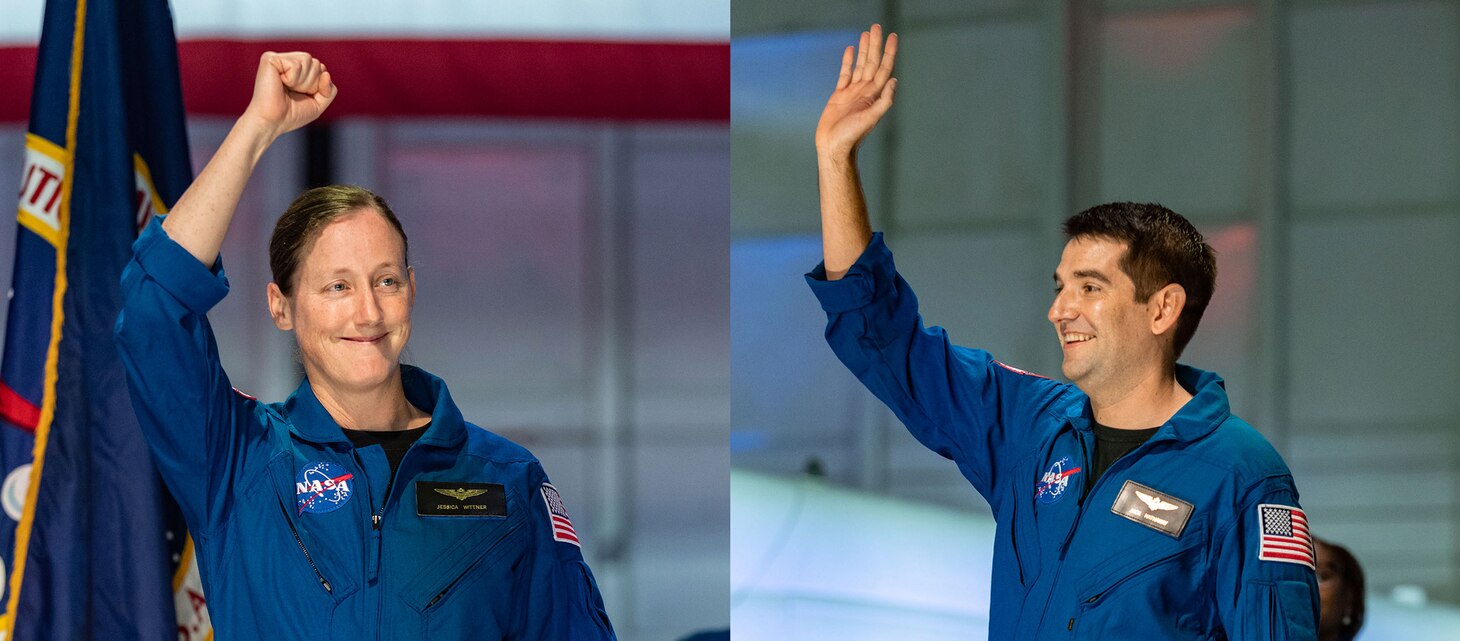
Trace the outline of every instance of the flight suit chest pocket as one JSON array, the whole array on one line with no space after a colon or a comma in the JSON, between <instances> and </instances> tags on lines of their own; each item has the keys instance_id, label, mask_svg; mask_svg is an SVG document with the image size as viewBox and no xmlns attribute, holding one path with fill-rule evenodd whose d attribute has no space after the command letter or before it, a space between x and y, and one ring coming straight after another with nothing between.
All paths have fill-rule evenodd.
<instances>
[{"instance_id":1,"label":"flight suit chest pocket","mask_svg":"<svg viewBox=\"0 0 1460 641\"><path fill-rule=\"evenodd\" d=\"M1037 579L1040 560L1039 544L1034 511L1035 493L1037 488L1021 481L1032 476L1036 466L1040 459L1036 456L1029 456L1015 467L1015 478L1020 480L1013 492L1014 501L1012 507L1007 510L1009 521L1009 540L1017 566L1020 584L1027 587Z\"/></svg>"},{"instance_id":2,"label":"flight suit chest pocket","mask_svg":"<svg viewBox=\"0 0 1460 641\"><path fill-rule=\"evenodd\" d=\"M1115 549L1104 562L1096 565L1083 576L1076 588L1076 621L1072 619L1071 626L1078 625L1076 638L1085 638L1089 633L1116 634L1113 638L1136 638L1120 636L1126 633L1138 636L1141 629L1160 638L1188 638L1197 633L1198 620L1193 617L1181 617L1171 620L1124 616L1127 609L1120 604L1138 604L1139 611L1172 613L1200 611L1204 600L1208 598L1203 588L1206 579L1204 545L1206 534L1206 516L1197 514L1187 523L1180 537L1172 537L1151 528L1117 523L1129 542Z\"/></svg>"},{"instance_id":3,"label":"flight suit chest pocket","mask_svg":"<svg viewBox=\"0 0 1460 641\"><path fill-rule=\"evenodd\" d=\"M363 533L350 512L341 509L348 503L354 490L350 480L354 476L340 465L317 460L297 467L290 457L281 457L269 464L273 484L272 507L260 502L259 509L273 513L274 529L282 529L285 546L283 557L301 569L301 574L337 603L358 590L354 565L343 560L356 558L362 545Z\"/></svg>"},{"instance_id":4,"label":"flight suit chest pocket","mask_svg":"<svg viewBox=\"0 0 1460 641\"><path fill-rule=\"evenodd\" d=\"M352 564L346 563L352 549L358 549L360 533L347 533L348 522L325 523L315 514L295 510L295 472L289 457L278 457L244 485L235 510L226 525L206 543L219 553L219 573L226 576L232 588L223 607L260 622L283 638L308 638L328 641L359 591L359 577ZM341 513L322 516L345 516Z\"/></svg>"},{"instance_id":5,"label":"flight suit chest pocket","mask_svg":"<svg viewBox=\"0 0 1460 641\"><path fill-rule=\"evenodd\" d=\"M427 638L452 638L451 629L475 630L474 634L480 634L494 623L499 630L506 625L515 566L525 550L529 530L523 508L514 495L504 497L506 517L497 518L424 517L432 536L447 536L451 542L441 548L401 590L400 594L405 604L421 615ZM452 531L461 532L451 538Z\"/></svg>"}]
</instances>

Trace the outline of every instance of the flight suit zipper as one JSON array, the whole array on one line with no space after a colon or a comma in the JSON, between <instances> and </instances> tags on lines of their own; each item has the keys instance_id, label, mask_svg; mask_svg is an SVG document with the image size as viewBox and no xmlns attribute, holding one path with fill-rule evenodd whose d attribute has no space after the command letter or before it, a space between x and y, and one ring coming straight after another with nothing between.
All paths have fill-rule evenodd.
<instances>
[{"instance_id":1,"label":"flight suit zipper","mask_svg":"<svg viewBox=\"0 0 1460 641\"><path fill-rule=\"evenodd\" d=\"M385 604L381 573L382 553L383 516L390 493L390 486L394 481L393 477L387 484L384 497L379 498L379 508L375 507L376 499L369 478L368 469L359 453L358 449L354 449L352 455L361 474L363 483L372 506L369 531L370 541L367 563L367 584L374 582L377 596L375 638L380 639L383 635L383 612Z\"/></svg>"},{"instance_id":2,"label":"flight suit zipper","mask_svg":"<svg viewBox=\"0 0 1460 641\"><path fill-rule=\"evenodd\" d=\"M318 581L327 592L332 595L333 590L331 585L321 572L307 549L300 536L281 499L279 503L283 517L290 530L297 545L306 558Z\"/></svg>"},{"instance_id":3,"label":"flight suit zipper","mask_svg":"<svg viewBox=\"0 0 1460 641\"><path fill-rule=\"evenodd\" d=\"M1065 556L1069 543L1078 527L1079 522L1084 512L1085 506L1082 501L1078 506L1075 517L1065 538L1061 545L1055 572L1049 583L1049 588L1044 597L1045 602L1036 627L1036 634L1041 627L1048 615L1048 611L1052 594L1059 584L1063 569ZM1090 456L1084 436L1079 430L1075 430L1075 436L1080 444L1081 469L1088 469ZM1066 630L1072 630L1073 622L1072 618Z\"/></svg>"}]
</instances>

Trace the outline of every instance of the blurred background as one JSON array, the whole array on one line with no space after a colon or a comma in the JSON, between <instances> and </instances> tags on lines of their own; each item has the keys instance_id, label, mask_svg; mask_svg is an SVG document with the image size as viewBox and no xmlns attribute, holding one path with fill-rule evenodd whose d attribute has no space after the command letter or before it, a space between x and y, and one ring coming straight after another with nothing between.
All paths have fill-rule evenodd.
<instances>
[{"instance_id":1,"label":"blurred background","mask_svg":"<svg viewBox=\"0 0 1460 641\"><path fill-rule=\"evenodd\" d=\"M734 0L732 7L732 619L740 639L982 638L986 627L991 526L988 507L951 463L923 448L836 360L820 336L826 319L800 276L821 259L812 131L836 77L841 50L874 20L900 35L897 104L859 152L874 228L885 232L903 273L921 296L925 320L1019 368L1057 376L1061 355L1045 318L1063 218L1090 205L1117 200L1158 201L1194 220L1219 253L1217 294L1182 361L1223 375L1236 412L1262 430L1289 462L1316 535L1349 547L1367 572L1371 615L1361 639L1452 638L1460 618L1460 380L1460 10L1460 1L1330 0L1231 2L1188 0L1035 1L1031 0Z\"/></svg>"},{"instance_id":2,"label":"blurred background","mask_svg":"<svg viewBox=\"0 0 1460 641\"><path fill-rule=\"evenodd\" d=\"M248 187L222 253L234 293L211 313L225 368L238 388L270 402L286 398L299 381L292 337L275 330L266 312L267 244L276 217L307 185L339 182L365 185L388 198L410 237L419 291L407 360L445 378L466 418L532 449L565 497L621 639L667 640L728 625L728 287L729 129L728 116L728 0L617 0L589 3L528 3L506 13L496 4L355 0L233 2L188 0L174 5L194 171L201 169L248 101L259 54L268 49L312 51L330 67L341 91L326 124L288 135L270 150ZM5 61L0 125L0 194L18 192L42 1L8 2L0 29L0 59ZM572 92L588 56L621 60L622 87L611 95ZM16 225L0 224L0 282L9 283Z\"/></svg>"}]
</instances>

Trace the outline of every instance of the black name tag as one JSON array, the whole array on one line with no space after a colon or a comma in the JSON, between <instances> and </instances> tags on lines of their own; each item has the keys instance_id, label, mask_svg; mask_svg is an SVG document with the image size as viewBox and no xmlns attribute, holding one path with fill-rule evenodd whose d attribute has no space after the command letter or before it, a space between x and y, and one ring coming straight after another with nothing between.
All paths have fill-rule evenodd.
<instances>
[{"instance_id":1,"label":"black name tag","mask_svg":"<svg viewBox=\"0 0 1460 641\"><path fill-rule=\"evenodd\" d=\"M503 517L507 515L504 485L489 483L462 483L417 481L416 486L418 516Z\"/></svg>"},{"instance_id":2,"label":"black name tag","mask_svg":"<svg viewBox=\"0 0 1460 641\"><path fill-rule=\"evenodd\" d=\"M1112 512L1131 520L1174 537L1179 537L1194 510L1192 504L1167 494L1128 480L1123 486L1112 508Z\"/></svg>"}]
</instances>

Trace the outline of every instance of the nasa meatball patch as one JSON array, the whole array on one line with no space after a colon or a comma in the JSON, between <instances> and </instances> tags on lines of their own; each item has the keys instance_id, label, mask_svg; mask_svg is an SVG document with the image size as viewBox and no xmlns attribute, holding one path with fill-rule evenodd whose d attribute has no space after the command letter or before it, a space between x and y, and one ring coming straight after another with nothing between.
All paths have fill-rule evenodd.
<instances>
[{"instance_id":1,"label":"nasa meatball patch","mask_svg":"<svg viewBox=\"0 0 1460 641\"><path fill-rule=\"evenodd\" d=\"M544 483L541 488L541 493L547 506L549 519L554 540L581 546L578 538L566 511L565 507L557 490L550 484Z\"/></svg>"},{"instance_id":2,"label":"nasa meatball patch","mask_svg":"<svg viewBox=\"0 0 1460 641\"><path fill-rule=\"evenodd\" d=\"M1050 467L1037 481L1035 492L1036 499L1042 504L1052 504L1058 502L1064 495L1069 488L1072 476L1082 470L1078 467L1071 467L1071 457L1065 456L1054 462Z\"/></svg>"},{"instance_id":3,"label":"nasa meatball patch","mask_svg":"<svg viewBox=\"0 0 1460 641\"><path fill-rule=\"evenodd\" d=\"M296 506L300 514L306 512L321 514L334 511L344 506L352 495L353 483L353 474L349 472L341 465L326 461L316 461L307 464L301 469L296 477Z\"/></svg>"}]
</instances>

